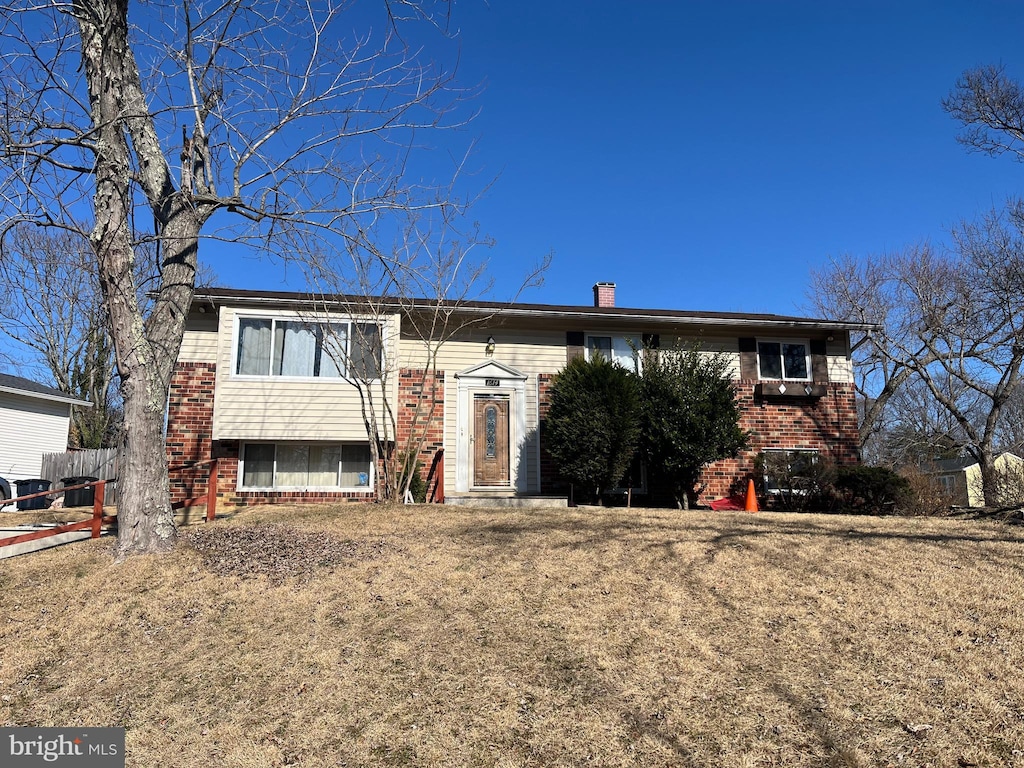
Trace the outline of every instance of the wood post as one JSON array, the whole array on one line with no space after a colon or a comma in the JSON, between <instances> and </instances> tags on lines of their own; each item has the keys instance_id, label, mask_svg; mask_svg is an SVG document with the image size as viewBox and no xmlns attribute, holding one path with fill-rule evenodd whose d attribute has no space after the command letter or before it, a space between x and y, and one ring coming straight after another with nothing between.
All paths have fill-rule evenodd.
<instances>
[{"instance_id":1,"label":"wood post","mask_svg":"<svg viewBox=\"0 0 1024 768\"><path fill-rule=\"evenodd\" d=\"M218 484L218 459L213 459L210 464L210 471L208 481L208 488L206 510L206 520L209 522L215 520Z\"/></svg>"},{"instance_id":2,"label":"wood post","mask_svg":"<svg viewBox=\"0 0 1024 768\"><path fill-rule=\"evenodd\" d=\"M95 539L100 538L103 520L103 507L106 481L99 481L94 486L94 500L91 533L91 538Z\"/></svg>"}]
</instances>

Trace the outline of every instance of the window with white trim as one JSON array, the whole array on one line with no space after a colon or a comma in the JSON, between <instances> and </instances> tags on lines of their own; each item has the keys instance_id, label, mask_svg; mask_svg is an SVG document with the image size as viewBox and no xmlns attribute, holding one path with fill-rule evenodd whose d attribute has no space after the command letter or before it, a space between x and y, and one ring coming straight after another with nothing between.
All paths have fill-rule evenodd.
<instances>
[{"instance_id":1,"label":"window with white trim","mask_svg":"<svg viewBox=\"0 0 1024 768\"><path fill-rule=\"evenodd\" d=\"M588 361L595 355L600 355L612 362L616 363L629 370L639 373L641 366L640 352L641 348L640 339L630 336L622 336L591 334L586 334L586 352Z\"/></svg>"},{"instance_id":2,"label":"window with white trim","mask_svg":"<svg viewBox=\"0 0 1024 768\"><path fill-rule=\"evenodd\" d=\"M243 445L239 472L241 489L300 489L371 490L373 483L373 469L369 445L364 443L270 443L254 442Z\"/></svg>"},{"instance_id":3,"label":"window with white trim","mask_svg":"<svg viewBox=\"0 0 1024 768\"><path fill-rule=\"evenodd\" d=\"M239 317L237 327L235 374L246 376L274 376L308 378L350 378L371 379L380 377L382 354L381 328L375 323L348 322L310 323L301 320L272 317Z\"/></svg>"},{"instance_id":4,"label":"window with white trim","mask_svg":"<svg viewBox=\"0 0 1024 768\"><path fill-rule=\"evenodd\" d=\"M760 379L793 380L807 381L811 379L811 363L809 353L809 343L804 340L759 340L757 344L758 360L758 374Z\"/></svg>"}]
</instances>

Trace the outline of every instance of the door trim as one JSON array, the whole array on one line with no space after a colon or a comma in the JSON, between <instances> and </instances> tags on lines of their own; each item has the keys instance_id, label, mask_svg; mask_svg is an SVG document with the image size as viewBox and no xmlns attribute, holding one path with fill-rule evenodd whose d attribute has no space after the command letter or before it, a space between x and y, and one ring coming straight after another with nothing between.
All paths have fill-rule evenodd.
<instances>
[{"instance_id":1,"label":"door trim","mask_svg":"<svg viewBox=\"0 0 1024 768\"><path fill-rule=\"evenodd\" d=\"M526 492L527 473L523 462L527 431L526 424L526 375L510 367L492 360L488 360L454 375L457 381L456 436L456 492L464 492L505 489L519 493ZM507 396L509 401L509 484L505 486L473 486L472 432L473 401L476 394Z\"/></svg>"}]
</instances>

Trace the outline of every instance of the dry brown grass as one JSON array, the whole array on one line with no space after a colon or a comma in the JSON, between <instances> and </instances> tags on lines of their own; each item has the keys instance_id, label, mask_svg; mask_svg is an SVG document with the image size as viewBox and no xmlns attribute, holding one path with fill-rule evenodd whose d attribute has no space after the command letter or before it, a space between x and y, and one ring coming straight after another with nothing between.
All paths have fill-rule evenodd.
<instances>
[{"instance_id":1,"label":"dry brown grass","mask_svg":"<svg viewBox=\"0 0 1024 768\"><path fill-rule=\"evenodd\" d=\"M228 520L189 529L195 544L168 556L111 564L108 541L82 543L0 563L0 593L3 597L0 723L19 725L126 725L130 766L708 766L1024 766L1024 530L990 521L592 509L523 512L353 505L245 511Z\"/></svg>"}]
</instances>

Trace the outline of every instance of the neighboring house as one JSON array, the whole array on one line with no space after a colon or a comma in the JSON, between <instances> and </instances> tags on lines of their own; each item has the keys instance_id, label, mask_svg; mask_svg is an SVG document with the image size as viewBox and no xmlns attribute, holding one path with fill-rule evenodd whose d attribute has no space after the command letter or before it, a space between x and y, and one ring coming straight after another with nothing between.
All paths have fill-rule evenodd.
<instances>
[{"instance_id":1,"label":"neighboring house","mask_svg":"<svg viewBox=\"0 0 1024 768\"><path fill-rule=\"evenodd\" d=\"M954 505L966 507L985 507L981 468L976 459L969 456L957 458L933 461L926 464L923 469L935 478ZM1019 504L1024 496L1024 459L1010 452L1005 452L997 455L994 461L995 470L999 478L998 483L999 505Z\"/></svg>"},{"instance_id":2,"label":"neighboring house","mask_svg":"<svg viewBox=\"0 0 1024 768\"><path fill-rule=\"evenodd\" d=\"M357 298L331 300L329 325L314 327L310 318L325 316L304 294L223 289L203 290L195 298L169 392L167 441L174 502L206 494L205 469L187 470L190 463L219 458L218 494L238 504L373 497L376 477L358 395L347 374L380 366L386 382L378 403L394 409L400 429L405 429L418 402L437 402L421 457L430 498L464 499L566 494L542 442L553 377L574 357L602 354L631 367L644 362L637 348L669 348L680 339L728 356L736 382L743 427L752 432L751 448L736 459L717 462L704 471L701 503L745 488L762 452L827 458L842 465L858 462L858 435L849 332L866 326L834 321L772 315L621 308L614 306L614 283L594 285L594 307L472 302L457 307L455 316L472 324L439 347L435 375L423 343L413 331L432 312L433 302L374 302L375 313L361 312L370 305ZM333 361L328 348L339 344L352 353L347 371ZM642 476L633 492L657 494ZM355 339L368 340L372 354L356 353Z\"/></svg>"},{"instance_id":3,"label":"neighboring house","mask_svg":"<svg viewBox=\"0 0 1024 768\"><path fill-rule=\"evenodd\" d=\"M38 478L42 469L42 456L47 453L60 453L67 450L72 406L91 407L91 403L74 398L58 390L21 377L0 373L0 476L7 480L15 490L15 481Z\"/></svg>"}]
</instances>

